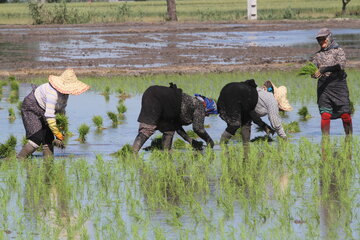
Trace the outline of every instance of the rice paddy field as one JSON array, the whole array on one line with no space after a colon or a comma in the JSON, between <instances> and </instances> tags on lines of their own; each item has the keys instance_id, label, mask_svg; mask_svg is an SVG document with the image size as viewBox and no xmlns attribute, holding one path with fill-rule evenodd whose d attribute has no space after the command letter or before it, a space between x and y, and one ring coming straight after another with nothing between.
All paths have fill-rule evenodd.
<instances>
[{"instance_id":1,"label":"rice paddy field","mask_svg":"<svg viewBox=\"0 0 360 240\"><path fill-rule=\"evenodd\" d=\"M49 15L54 16L64 14L67 16L69 23L90 23L127 22L161 22L166 20L166 1L128 1L124 2L95 2L67 3L65 11L61 4L46 4L39 12L44 11L43 19L49 21ZM286 19L322 19L339 17L341 12L342 2L338 0L323 0L319 1L307 0L288 0L284 1L274 0L269 0L265 1L258 1L258 19L263 20ZM247 0L221 0L223 1L213 0L208 1L202 0L177 0L177 14L180 21L225 21L242 20L246 19L247 13ZM32 24L33 22L27 3L9 3L0 5L0 24ZM354 18L358 18L360 9L360 3L357 1L351 1L347 6L347 12L346 17Z\"/></svg>"},{"instance_id":2,"label":"rice paddy field","mask_svg":"<svg viewBox=\"0 0 360 240\"><path fill-rule=\"evenodd\" d=\"M11 78L2 80L0 108L0 150L4 151L6 143L11 135L14 148L7 148L10 153L0 161L0 239L360 239L360 184L359 137L360 131L357 124L360 120L357 110L359 106L359 70L347 69L351 101L355 109L353 114L354 134L353 138L345 138L340 120L332 121L330 138L321 139L320 120L316 104L316 81L306 76L298 76L296 72L275 71L219 73L183 75L161 75L102 77L78 77L83 81L91 85L91 90L79 96L70 96L67 110L68 124L67 147L63 150L55 148L55 159L43 160L41 152L36 152L32 158L23 161L15 160L14 151L19 151L23 143L24 130L18 108L23 98L30 92L31 84L42 84L47 78L35 78L22 81ZM216 143L214 149L206 149L200 152L192 150L189 145L175 146L172 151L140 151L139 155L132 154L127 147L136 136L138 124L136 120L140 110L141 93L152 84L167 85L172 82L189 94L200 93L210 97L217 98L221 88L228 82L245 80L253 77L260 86L265 80L272 80L277 86L284 85L288 87L288 98L295 109L283 117L284 127L295 121L298 126L297 130L285 127L289 138L286 142L273 136L273 142L255 141L250 143L248 156L245 157L243 146L238 137L234 137L228 145L219 145L220 136L226 124L217 116L206 118L207 130ZM253 125L252 138L264 136ZM80 127L86 124L90 132L80 136ZM302 118L297 112L305 107L309 110ZM117 117L116 125L112 119L113 114ZM144 146L150 145L150 139Z\"/></svg>"}]
</instances>

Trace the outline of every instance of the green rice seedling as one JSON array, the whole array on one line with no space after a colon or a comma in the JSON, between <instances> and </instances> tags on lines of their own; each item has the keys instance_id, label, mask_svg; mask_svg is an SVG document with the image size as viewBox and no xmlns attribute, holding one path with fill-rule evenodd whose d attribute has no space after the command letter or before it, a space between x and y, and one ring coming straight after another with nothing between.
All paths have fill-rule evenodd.
<instances>
[{"instance_id":1,"label":"green rice seedling","mask_svg":"<svg viewBox=\"0 0 360 240\"><path fill-rule=\"evenodd\" d=\"M173 144L174 148L177 149L185 149L186 147L186 142L178 138L178 139L175 140Z\"/></svg>"},{"instance_id":2,"label":"green rice seedling","mask_svg":"<svg viewBox=\"0 0 360 240\"><path fill-rule=\"evenodd\" d=\"M299 123L297 121L293 121L289 123L283 123L283 127L285 131L285 132L290 133L296 133L300 132L300 130Z\"/></svg>"},{"instance_id":3,"label":"green rice seedling","mask_svg":"<svg viewBox=\"0 0 360 240\"><path fill-rule=\"evenodd\" d=\"M98 131L99 130L103 129L103 118L101 116L97 115L93 117L92 120Z\"/></svg>"},{"instance_id":4,"label":"green rice seedling","mask_svg":"<svg viewBox=\"0 0 360 240\"><path fill-rule=\"evenodd\" d=\"M192 130L188 130L187 132L186 130L187 135L191 138L192 138L196 139L200 137Z\"/></svg>"},{"instance_id":5,"label":"green rice seedling","mask_svg":"<svg viewBox=\"0 0 360 240\"><path fill-rule=\"evenodd\" d=\"M306 106L304 106L296 113L301 116L302 120L306 120L305 121L312 117L308 110Z\"/></svg>"},{"instance_id":6,"label":"green rice seedling","mask_svg":"<svg viewBox=\"0 0 360 240\"><path fill-rule=\"evenodd\" d=\"M16 77L14 76L9 76L8 79L9 82L13 82L16 81Z\"/></svg>"},{"instance_id":7,"label":"green rice seedling","mask_svg":"<svg viewBox=\"0 0 360 240\"><path fill-rule=\"evenodd\" d=\"M10 84L10 89L11 91L15 91L18 92L19 90L19 83L16 81L11 81Z\"/></svg>"},{"instance_id":8,"label":"green rice seedling","mask_svg":"<svg viewBox=\"0 0 360 240\"><path fill-rule=\"evenodd\" d=\"M120 103L117 107L118 112L119 116L123 116L124 114L127 110L126 106L122 103Z\"/></svg>"},{"instance_id":9,"label":"green rice seedling","mask_svg":"<svg viewBox=\"0 0 360 240\"><path fill-rule=\"evenodd\" d=\"M78 140L82 143L86 142L86 136L89 132L90 128L88 125L84 124L82 124L78 129L79 136Z\"/></svg>"},{"instance_id":10,"label":"green rice seedling","mask_svg":"<svg viewBox=\"0 0 360 240\"><path fill-rule=\"evenodd\" d=\"M112 156L119 157L124 157L128 155L129 153L133 153L133 150L131 145L129 144L125 144L121 149L116 152L111 154Z\"/></svg>"},{"instance_id":11,"label":"green rice seedling","mask_svg":"<svg viewBox=\"0 0 360 240\"><path fill-rule=\"evenodd\" d=\"M5 158L9 157L14 154L15 150L15 145L16 147L17 140L15 136L11 135L8 139L4 144L0 144L0 158Z\"/></svg>"},{"instance_id":12,"label":"green rice seedling","mask_svg":"<svg viewBox=\"0 0 360 240\"><path fill-rule=\"evenodd\" d=\"M310 75L310 76L314 74L318 71L318 69L314 63L310 62L307 63L307 64L300 68L299 72L298 70L298 75L301 76L306 75Z\"/></svg>"},{"instance_id":13,"label":"green rice seedling","mask_svg":"<svg viewBox=\"0 0 360 240\"><path fill-rule=\"evenodd\" d=\"M8 118L12 123L16 118L15 112L13 108L9 108L8 111Z\"/></svg>"},{"instance_id":14,"label":"green rice seedling","mask_svg":"<svg viewBox=\"0 0 360 240\"><path fill-rule=\"evenodd\" d=\"M17 109L19 112L20 113L21 112L22 104L24 102L20 101L19 101L17 105Z\"/></svg>"},{"instance_id":15,"label":"green rice seedling","mask_svg":"<svg viewBox=\"0 0 360 240\"><path fill-rule=\"evenodd\" d=\"M149 146L143 149L146 151L162 150L162 136L160 135L153 138L152 138L150 146Z\"/></svg>"},{"instance_id":16,"label":"green rice seedling","mask_svg":"<svg viewBox=\"0 0 360 240\"><path fill-rule=\"evenodd\" d=\"M56 114L56 123L58 128L63 135L68 135L70 134L69 129L68 130L69 124L68 117L64 114Z\"/></svg>"},{"instance_id":17,"label":"green rice seedling","mask_svg":"<svg viewBox=\"0 0 360 240\"><path fill-rule=\"evenodd\" d=\"M17 102L18 102L19 98L19 91L12 90L9 95L8 101L13 104Z\"/></svg>"},{"instance_id":18,"label":"green rice seedling","mask_svg":"<svg viewBox=\"0 0 360 240\"><path fill-rule=\"evenodd\" d=\"M350 103L350 113L353 114L355 113L355 107L353 102L351 100Z\"/></svg>"},{"instance_id":19,"label":"green rice seedling","mask_svg":"<svg viewBox=\"0 0 360 240\"><path fill-rule=\"evenodd\" d=\"M114 113L109 111L110 112L107 112L108 117L112 120L112 127L115 127L113 128L117 127L118 123L119 124L118 116Z\"/></svg>"},{"instance_id":20,"label":"green rice seedling","mask_svg":"<svg viewBox=\"0 0 360 240\"><path fill-rule=\"evenodd\" d=\"M110 87L108 86L106 86L104 90L101 94L105 96L109 96L110 94Z\"/></svg>"}]
</instances>

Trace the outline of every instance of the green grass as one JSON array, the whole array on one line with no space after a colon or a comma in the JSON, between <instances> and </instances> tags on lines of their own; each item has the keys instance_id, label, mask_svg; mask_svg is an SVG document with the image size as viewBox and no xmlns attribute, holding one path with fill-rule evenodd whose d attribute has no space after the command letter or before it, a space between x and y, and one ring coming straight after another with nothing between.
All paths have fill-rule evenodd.
<instances>
[{"instance_id":1,"label":"green grass","mask_svg":"<svg viewBox=\"0 0 360 240\"><path fill-rule=\"evenodd\" d=\"M160 22L165 21L166 15L166 1L130 1L125 3L123 2L99 2L67 3L67 10L76 12L79 23L85 22L94 23L121 22L127 21ZM299 1L293 0L282 1L276 0L270 0L268 1L258 2L258 13L259 19L311 19L334 18L341 10L341 1L335 0L312 1L306 0ZM247 12L246 10L247 4L246 0L235 1L233 0L225 0L221 1L213 0L208 1L202 0L193 1L185 0L177 0L177 13L179 21L204 21L211 20L215 21L224 20L242 20L246 18ZM0 24L31 24L33 23L26 3L9 3L7 4L1 4L0 13ZM354 12L359 12L360 4L358 1L351 1L347 7L349 13ZM55 4L46 4L45 8L55 9Z\"/></svg>"},{"instance_id":2,"label":"green grass","mask_svg":"<svg viewBox=\"0 0 360 240\"><path fill-rule=\"evenodd\" d=\"M199 93L209 97L217 99L222 87L229 82L242 81L253 78L259 87L266 81L270 79L277 86L283 85L287 87L288 92L287 96L291 104L294 103L311 103L316 102L316 96L317 80L308 77L298 76L296 71L273 71L251 72L213 73L201 74L190 74L186 75L174 74L165 75L161 74L157 75L131 76L99 77L79 77L79 79L89 84L95 92L103 92L106 86L113 85L112 89L116 89L121 86L127 92L133 94L142 94L150 85L160 85L169 86L170 82L176 83L179 88L182 88L185 93L192 94ZM360 95L356 93L360 86L360 70L348 69L346 71L348 75L347 80L350 93L350 100L356 105L360 99ZM44 82L45 78L37 79L31 79L31 82L38 83Z\"/></svg>"}]
</instances>

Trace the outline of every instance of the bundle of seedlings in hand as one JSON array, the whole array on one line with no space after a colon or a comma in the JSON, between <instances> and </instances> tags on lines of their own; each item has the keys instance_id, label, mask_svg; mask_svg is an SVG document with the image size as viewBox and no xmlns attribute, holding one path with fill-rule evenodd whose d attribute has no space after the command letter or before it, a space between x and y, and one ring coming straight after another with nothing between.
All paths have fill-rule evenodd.
<instances>
[{"instance_id":1,"label":"bundle of seedlings in hand","mask_svg":"<svg viewBox=\"0 0 360 240\"><path fill-rule=\"evenodd\" d=\"M312 117L309 112L306 106L302 107L300 110L299 108L298 115L300 115L302 118L302 120L307 120Z\"/></svg>"},{"instance_id":2,"label":"bundle of seedlings in hand","mask_svg":"<svg viewBox=\"0 0 360 240\"><path fill-rule=\"evenodd\" d=\"M82 124L78 129L79 134L79 138L78 140L82 143L84 143L86 140L86 136L89 132L90 128L88 125L84 124Z\"/></svg>"},{"instance_id":3,"label":"bundle of seedlings in hand","mask_svg":"<svg viewBox=\"0 0 360 240\"><path fill-rule=\"evenodd\" d=\"M298 75L302 76L303 75L310 75L310 76L314 74L318 71L318 69L315 65L314 63L310 62L309 61L306 65L301 68L300 69L298 73Z\"/></svg>"},{"instance_id":4,"label":"bundle of seedlings in hand","mask_svg":"<svg viewBox=\"0 0 360 240\"><path fill-rule=\"evenodd\" d=\"M69 135L68 127L69 123L68 118L65 114L56 114L56 123L58 128L63 135Z\"/></svg>"},{"instance_id":5,"label":"bundle of seedlings in hand","mask_svg":"<svg viewBox=\"0 0 360 240\"><path fill-rule=\"evenodd\" d=\"M92 120L98 131L99 130L103 129L103 118L101 116L97 115L93 117Z\"/></svg>"},{"instance_id":6,"label":"bundle of seedlings in hand","mask_svg":"<svg viewBox=\"0 0 360 240\"><path fill-rule=\"evenodd\" d=\"M293 121L289 123L283 123L283 127L285 132L288 133L296 133L300 132L300 128L298 122L294 121Z\"/></svg>"},{"instance_id":7,"label":"bundle of seedlings in hand","mask_svg":"<svg viewBox=\"0 0 360 240\"><path fill-rule=\"evenodd\" d=\"M118 118L116 114L112 112L107 112L108 117L112 120L112 127L117 127L118 123L119 123Z\"/></svg>"},{"instance_id":8,"label":"bundle of seedlings in hand","mask_svg":"<svg viewBox=\"0 0 360 240\"><path fill-rule=\"evenodd\" d=\"M4 158L9 157L13 153L15 152L15 148L17 140L13 135L11 135L6 142L7 143L1 144L0 145L0 158Z\"/></svg>"},{"instance_id":9,"label":"bundle of seedlings in hand","mask_svg":"<svg viewBox=\"0 0 360 240\"><path fill-rule=\"evenodd\" d=\"M16 118L15 112L13 108L9 108L8 111L8 119L11 121L9 122L13 122Z\"/></svg>"}]
</instances>

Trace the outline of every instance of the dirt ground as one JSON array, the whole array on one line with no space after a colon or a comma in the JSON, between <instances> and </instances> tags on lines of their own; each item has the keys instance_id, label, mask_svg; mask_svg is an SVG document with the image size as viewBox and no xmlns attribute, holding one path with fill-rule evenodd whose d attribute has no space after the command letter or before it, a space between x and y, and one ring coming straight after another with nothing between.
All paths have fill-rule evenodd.
<instances>
[{"instance_id":1,"label":"dirt ground","mask_svg":"<svg viewBox=\"0 0 360 240\"><path fill-rule=\"evenodd\" d=\"M160 48L136 48L137 43L143 42L144 34L153 33L159 34L166 33L166 38L171 42L175 42L181 38L180 33L190 33L185 41L194 41L197 36L191 33L208 32L224 32L279 31L328 28L360 28L360 20L334 19L333 20L311 21L263 21L187 23L134 23L91 25L62 25L38 26L4 25L0 27L0 77L5 77L11 75L22 77L53 74L62 72L64 68L70 66L75 69L79 75L132 75L166 73L226 72L235 71L255 71L271 69L288 70L297 68L307 60L304 56L311 54L313 50L306 47L275 47L249 46L242 48L225 48L209 46L192 46L185 49L180 47L176 44L169 44L165 47ZM100 33L105 43L102 51L110 53L115 50L110 46L119 40L128 43L127 49L131 54L123 58L113 58L91 57L99 48L87 47L82 59L74 59L62 56L62 63L50 60L64 50L59 47L40 52L38 46L33 47L33 43L41 42L58 43L62 41L77 40L90 44L103 44L92 41ZM204 61L201 56L216 56L224 62L241 57L242 60L228 64L216 64ZM360 49L354 49L347 53L348 58L360 55ZM360 68L360 61L348 61L348 67ZM158 66L151 66L153 59L159 59ZM38 62L39 58L44 59Z\"/></svg>"}]
</instances>

